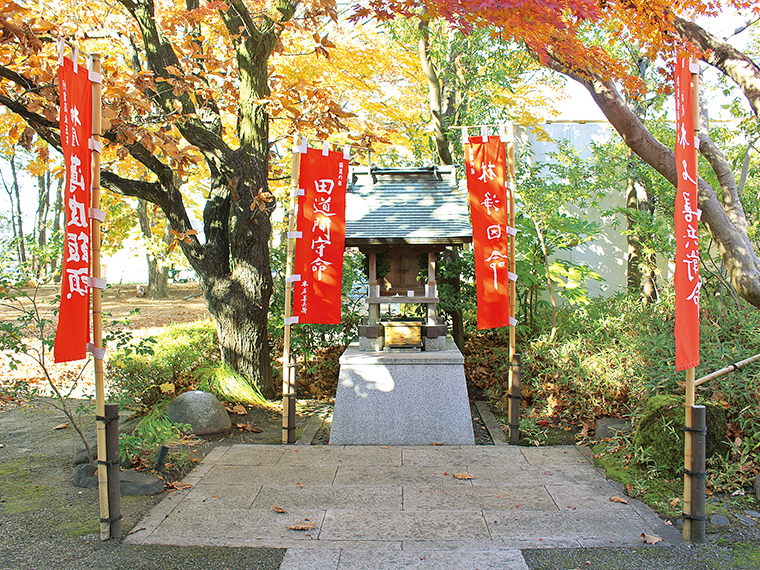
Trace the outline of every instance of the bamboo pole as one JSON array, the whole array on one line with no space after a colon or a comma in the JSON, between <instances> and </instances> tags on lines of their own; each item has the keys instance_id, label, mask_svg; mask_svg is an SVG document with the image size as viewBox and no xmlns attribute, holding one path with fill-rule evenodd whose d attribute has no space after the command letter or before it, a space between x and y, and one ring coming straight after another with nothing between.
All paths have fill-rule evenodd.
<instances>
[{"instance_id":1,"label":"bamboo pole","mask_svg":"<svg viewBox=\"0 0 760 570\"><path fill-rule=\"evenodd\" d=\"M743 367L760 359L760 354L756 354L756 355L735 363L702 377L695 381L695 387L699 386L709 381L725 374L733 372Z\"/></svg>"},{"instance_id":2,"label":"bamboo pole","mask_svg":"<svg viewBox=\"0 0 760 570\"><path fill-rule=\"evenodd\" d=\"M686 372L685 406L684 469L684 514L683 537L686 541L692 539L692 522L690 517L693 513L692 508L692 478L690 474L693 470L693 443L692 430L693 426L692 413L692 408L695 404L695 388L696 368L688 368ZM691 71L691 90L694 136L696 140L699 133L699 73ZM697 162L697 152L696 145L694 145L694 161Z\"/></svg>"},{"instance_id":3,"label":"bamboo pole","mask_svg":"<svg viewBox=\"0 0 760 570\"><path fill-rule=\"evenodd\" d=\"M685 424L684 451L685 449L684 462L684 497L683 501L684 505L683 511L684 515L683 534L684 540L691 540L691 534L692 496L692 479L690 474L693 467L692 440L692 408L695 402L695 368L688 368L686 372Z\"/></svg>"},{"instance_id":4,"label":"bamboo pole","mask_svg":"<svg viewBox=\"0 0 760 570\"><path fill-rule=\"evenodd\" d=\"M692 407L692 421L694 428L692 435L693 446L692 463L693 470L692 477L692 508L691 529L691 541L697 543L704 542L706 525L705 497L706 455L706 436L707 432L706 421L706 406L696 405Z\"/></svg>"},{"instance_id":5,"label":"bamboo pole","mask_svg":"<svg viewBox=\"0 0 760 570\"><path fill-rule=\"evenodd\" d=\"M519 440L519 421L520 371L514 368L520 366L519 356L516 359L516 333L514 323L516 311L516 281L509 279L509 359L508 386L507 395L509 400L508 413L510 428L510 442L516 444ZM510 122L509 126L507 147L508 169L508 196L509 204L508 223L510 228L515 228L515 211L516 169L514 131L513 126ZM508 247L510 272L516 275L515 240L515 236L513 231L509 236Z\"/></svg>"},{"instance_id":6,"label":"bamboo pole","mask_svg":"<svg viewBox=\"0 0 760 570\"><path fill-rule=\"evenodd\" d=\"M104 375L102 357L99 353L102 348L102 323L101 292L99 288L91 288L92 302L93 342L98 354L94 354L94 363L96 391L97 442L98 478L101 525L101 540L108 540L111 536L107 465ZM100 247L101 243L101 235L100 220L93 218L91 222L91 274L94 279L101 279ZM92 139L98 143L101 139L102 120L101 105L101 82L93 82L92 87L93 96L92 123ZM100 210L100 152L94 148L92 161L91 205L94 210ZM92 72L101 74L100 54L92 54Z\"/></svg>"},{"instance_id":7,"label":"bamboo pole","mask_svg":"<svg viewBox=\"0 0 760 570\"><path fill-rule=\"evenodd\" d=\"M291 334L291 328L290 319L292 315L292 283L288 278L293 274L295 238L291 237L295 230L296 218L297 195L300 161L300 137L295 134L292 157L291 188L289 211L287 246L284 315L284 337L283 341L282 386L283 399L282 406L282 444L295 443L295 435L296 431L295 418L296 389L295 374L295 367L290 350Z\"/></svg>"}]
</instances>

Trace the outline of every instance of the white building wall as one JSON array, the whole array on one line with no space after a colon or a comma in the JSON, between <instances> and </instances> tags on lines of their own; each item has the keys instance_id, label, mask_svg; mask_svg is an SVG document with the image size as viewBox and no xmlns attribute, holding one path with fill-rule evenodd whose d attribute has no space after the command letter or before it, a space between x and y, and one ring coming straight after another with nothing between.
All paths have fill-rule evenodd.
<instances>
[{"instance_id":1,"label":"white building wall","mask_svg":"<svg viewBox=\"0 0 760 570\"><path fill-rule=\"evenodd\" d=\"M591 281L586 283L591 297L613 295L626 289L626 259L627 243L619 228L625 228L625 221L621 214L617 230L612 226L614 217L602 217L599 212L625 206L625 197L617 189L611 189L609 193L602 201L598 209L589 212L589 219L599 224L601 228L600 236L595 240L577 247L569 252L562 252L561 258L579 265L584 265L597 272L605 281ZM590 121L586 122L555 122L542 125L553 141L567 140L577 149L581 158L587 159L591 157L591 143L603 143L609 141L616 135L610 124L605 121ZM527 128L516 128L519 139L531 144L534 161L539 162L546 162L550 161L549 155L558 148L554 142L540 141L532 130Z\"/></svg>"}]
</instances>

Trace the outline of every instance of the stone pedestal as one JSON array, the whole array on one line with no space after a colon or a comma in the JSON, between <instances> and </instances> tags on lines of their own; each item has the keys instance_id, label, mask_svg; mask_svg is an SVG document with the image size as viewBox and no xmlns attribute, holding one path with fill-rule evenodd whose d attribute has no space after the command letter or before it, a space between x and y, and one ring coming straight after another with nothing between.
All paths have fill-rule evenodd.
<instances>
[{"instance_id":1,"label":"stone pedestal","mask_svg":"<svg viewBox=\"0 0 760 570\"><path fill-rule=\"evenodd\" d=\"M474 444L471 414L464 373L464 357L449 337L444 350L432 352L399 350L376 352L361 352L357 342L351 344L340 358L340 371L329 444L384 445L429 445L434 443L451 445Z\"/></svg>"}]
</instances>

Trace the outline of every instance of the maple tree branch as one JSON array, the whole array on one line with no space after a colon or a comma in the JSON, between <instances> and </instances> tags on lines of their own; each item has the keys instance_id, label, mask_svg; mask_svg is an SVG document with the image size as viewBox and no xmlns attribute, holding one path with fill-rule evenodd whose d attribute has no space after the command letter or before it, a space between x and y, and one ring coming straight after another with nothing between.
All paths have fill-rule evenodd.
<instances>
[{"instance_id":1,"label":"maple tree branch","mask_svg":"<svg viewBox=\"0 0 760 570\"><path fill-rule=\"evenodd\" d=\"M5 95L0 94L0 104L4 106L24 119L37 133L45 141L60 152L61 148L60 135L56 132L59 127L57 121L52 121L39 114L29 111L27 107L13 99L10 98Z\"/></svg>"},{"instance_id":2,"label":"maple tree branch","mask_svg":"<svg viewBox=\"0 0 760 570\"><path fill-rule=\"evenodd\" d=\"M0 76L22 87L28 92L34 92L42 88L29 79L4 66L0 66Z\"/></svg>"},{"instance_id":3,"label":"maple tree branch","mask_svg":"<svg viewBox=\"0 0 760 570\"><path fill-rule=\"evenodd\" d=\"M704 61L713 66L730 78L741 88L751 107L756 117L760 117L760 67L748 56L730 44L712 35L694 22L675 16L674 21L674 27L681 37L689 40L698 46L704 53Z\"/></svg>"}]
</instances>

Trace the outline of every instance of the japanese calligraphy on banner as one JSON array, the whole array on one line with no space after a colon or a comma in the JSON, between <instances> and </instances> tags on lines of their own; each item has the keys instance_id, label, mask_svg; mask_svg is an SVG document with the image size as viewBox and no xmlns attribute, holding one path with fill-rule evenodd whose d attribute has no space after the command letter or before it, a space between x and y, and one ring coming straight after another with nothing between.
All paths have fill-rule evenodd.
<instances>
[{"instance_id":1,"label":"japanese calligraphy on banner","mask_svg":"<svg viewBox=\"0 0 760 570\"><path fill-rule=\"evenodd\" d=\"M677 140L675 151L678 179L675 206L676 265L674 277L676 300L675 333L676 353L676 368L678 372L699 365L699 335L700 289L698 224L702 211L698 209L697 164L696 151L699 139L695 138L693 105L698 104L692 100L692 77L688 58L679 55L677 59L675 78Z\"/></svg>"},{"instance_id":2,"label":"japanese calligraphy on banner","mask_svg":"<svg viewBox=\"0 0 760 570\"><path fill-rule=\"evenodd\" d=\"M509 325L509 291L510 265L508 231L508 201L505 187L506 173L505 146L498 136L490 136L485 143L482 137L470 137L465 147L466 173L473 231L477 298L477 329L487 329Z\"/></svg>"},{"instance_id":3,"label":"japanese calligraphy on banner","mask_svg":"<svg viewBox=\"0 0 760 570\"><path fill-rule=\"evenodd\" d=\"M91 153L89 146L92 130L92 84L88 77L88 69L65 58L59 68L60 116L60 133L66 173L64 192L65 227L60 308L54 348L55 362L63 362L86 358L86 346L90 339L89 320L90 233L89 210L91 203Z\"/></svg>"},{"instance_id":4,"label":"japanese calligraphy on banner","mask_svg":"<svg viewBox=\"0 0 760 570\"><path fill-rule=\"evenodd\" d=\"M345 243L345 201L348 167L348 162L343 153L309 149L300 158L299 188L304 192L298 199L297 232L294 273L300 276L300 280L295 281L293 315L298 317L298 323L324 324L339 324L341 320L341 292L343 259Z\"/></svg>"}]
</instances>

